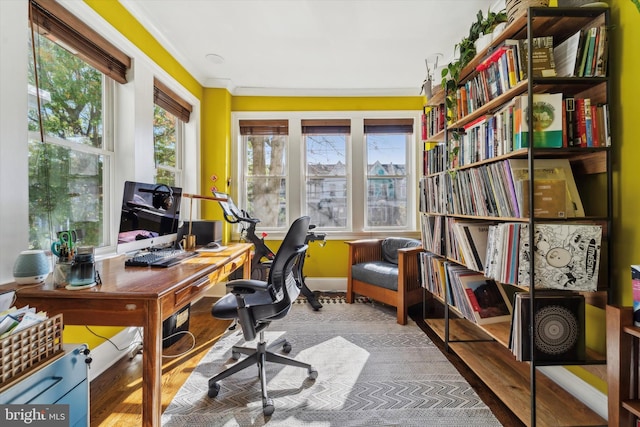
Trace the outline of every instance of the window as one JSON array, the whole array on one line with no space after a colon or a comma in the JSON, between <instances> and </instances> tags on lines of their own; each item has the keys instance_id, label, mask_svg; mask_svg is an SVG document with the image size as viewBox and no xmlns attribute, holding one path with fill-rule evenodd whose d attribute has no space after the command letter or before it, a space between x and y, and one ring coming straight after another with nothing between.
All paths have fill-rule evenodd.
<instances>
[{"instance_id":1,"label":"window","mask_svg":"<svg viewBox=\"0 0 640 427\"><path fill-rule=\"evenodd\" d=\"M239 124L242 148L244 153L243 171L244 195L242 207L252 216L261 220L261 226L268 228L282 228L288 226L287 203L287 179L288 124L286 120L241 120Z\"/></svg>"},{"instance_id":2,"label":"window","mask_svg":"<svg viewBox=\"0 0 640 427\"><path fill-rule=\"evenodd\" d=\"M312 224L323 230L340 232L342 236L356 236L371 232L398 233L416 232L417 228L415 195L417 184L410 176L415 176L417 156L414 128L420 112L403 112L399 118L392 118L387 112L333 112L329 119L324 113L305 113L235 113L234 118L239 144L235 152L239 172L236 202L253 216L261 220L259 227L271 233L284 232L292 219L302 215L310 215Z\"/></svg>"},{"instance_id":3,"label":"window","mask_svg":"<svg viewBox=\"0 0 640 427\"><path fill-rule=\"evenodd\" d=\"M127 58L114 49L108 54L98 54L111 46L105 42L98 48L94 41L104 41L55 2L42 2L48 6L43 8L38 2L30 1L31 31L29 65L29 107L28 116L29 138L29 233L30 247L48 249L57 232L64 230L76 230L83 244L101 246L109 243L109 200L105 200L105 188L109 182L114 161L113 143L110 139L112 118L111 110L114 81L126 82ZM105 71L114 78L106 77Z\"/></svg>"},{"instance_id":4,"label":"window","mask_svg":"<svg viewBox=\"0 0 640 427\"><path fill-rule=\"evenodd\" d=\"M156 172L155 182L173 186L178 185L181 181L182 165L182 151L184 136L184 123L188 122L192 108L189 104L171 91L157 79L154 82L154 121L153 125L154 143L154 153Z\"/></svg>"},{"instance_id":5,"label":"window","mask_svg":"<svg viewBox=\"0 0 640 427\"><path fill-rule=\"evenodd\" d=\"M366 144L367 172L367 179L366 222L367 228L391 228L398 227L403 228L408 225L408 201L407 186L408 182L407 169L407 156L413 134L413 121L409 119L398 120L394 119L365 119L364 128Z\"/></svg>"},{"instance_id":6,"label":"window","mask_svg":"<svg viewBox=\"0 0 640 427\"><path fill-rule=\"evenodd\" d=\"M311 223L319 227L345 229L347 225L348 213L347 150L350 145L350 120L302 120L302 131L306 160L306 207L305 211L311 218Z\"/></svg>"}]
</instances>

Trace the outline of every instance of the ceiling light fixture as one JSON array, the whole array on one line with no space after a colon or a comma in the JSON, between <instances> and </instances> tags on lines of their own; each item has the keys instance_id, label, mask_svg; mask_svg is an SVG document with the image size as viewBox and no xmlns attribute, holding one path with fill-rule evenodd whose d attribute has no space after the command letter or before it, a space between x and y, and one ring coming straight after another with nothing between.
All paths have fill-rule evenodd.
<instances>
[{"instance_id":1,"label":"ceiling light fixture","mask_svg":"<svg viewBox=\"0 0 640 427\"><path fill-rule=\"evenodd\" d=\"M225 61L225 59L221 56L217 54L213 54L211 53L206 55L205 54L206 59L210 61L211 63L219 65L219 64L223 64Z\"/></svg>"}]
</instances>

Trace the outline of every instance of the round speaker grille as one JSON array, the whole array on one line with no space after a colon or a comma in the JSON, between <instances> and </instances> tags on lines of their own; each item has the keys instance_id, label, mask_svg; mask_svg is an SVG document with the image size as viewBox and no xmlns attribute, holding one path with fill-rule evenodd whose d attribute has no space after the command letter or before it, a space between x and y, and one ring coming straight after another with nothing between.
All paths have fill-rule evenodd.
<instances>
[{"instance_id":1,"label":"round speaker grille","mask_svg":"<svg viewBox=\"0 0 640 427\"><path fill-rule=\"evenodd\" d=\"M573 313L568 309L564 307L556 305L553 305L544 307L537 311L535 318L536 330L536 347L541 351L547 354L561 354L566 352L576 345L578 338L578 323Z\"/></svg>"}]
</instances>

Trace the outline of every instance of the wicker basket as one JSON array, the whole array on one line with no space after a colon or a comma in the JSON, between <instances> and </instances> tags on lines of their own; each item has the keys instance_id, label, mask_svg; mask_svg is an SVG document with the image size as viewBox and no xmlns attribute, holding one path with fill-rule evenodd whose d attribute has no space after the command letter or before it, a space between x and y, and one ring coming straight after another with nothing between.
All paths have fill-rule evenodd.
<instances>
[{"instance_id":1,"label":"wicker basket","mask_svg":"<svg viewBox=\"0 0 640 427\"><path fill-rule=\"evenodd\" d=\"M549 0L506 0L506 11L509 23L514 21L514 20L527 13L529 7L545 7L549 6Z\"/></svg>"},{"instance_id":2,"label":"wicker basket","mask_svg":"<svg viewBox=\"0 0 640 427\"><path fill-rule=\"evenodd\" d=\"M0 340L0 390L16 379L38 367L44 362L64 352L62 339L63 319L61 313L31 327Z\"/></svg>"}]
</instances>

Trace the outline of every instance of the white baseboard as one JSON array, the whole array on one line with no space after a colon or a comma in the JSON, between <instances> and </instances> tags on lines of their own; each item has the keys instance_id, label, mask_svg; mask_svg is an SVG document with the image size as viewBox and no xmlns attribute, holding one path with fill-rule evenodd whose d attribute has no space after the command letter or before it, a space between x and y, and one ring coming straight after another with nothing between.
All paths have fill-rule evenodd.
<instances>
[{"instance_id":1,"label":"white baseboard","mask_svg":"<svg viewBox=\"0 0 640 427\"><path fill-rule=\"evenodd\" d=\"M607 396L562 366L548 366L538 368L542 373L579 400L600 416L606 420L608 419L608 400Z\"/></svg>"},{"instance_id":2,"label":"white baseboard","mask_svg":"<svg viewBox=\"0 0 640 427\"><path fill-rule=\"evenodd\" d=\"M90 349L92 361L89 371L89 380L91 381L96 378L123 357L129 357L134 346L141 342L141 338L137 331L138 327L128 327L109 339L112 342L106 341L94 348Z\"/></svg>"},{"instance_id":3,"label":"white baseboard","mask_svg":"<svg viewBox=\"0 0 640 427\"><path fill-rule=\"evenodd\" d=\"M308 277L304 279L308 288L313 291L338 292L346 292L347 286L347 277L332 277L328 278L320 277Z\"/></svg>"}]
</instances>

